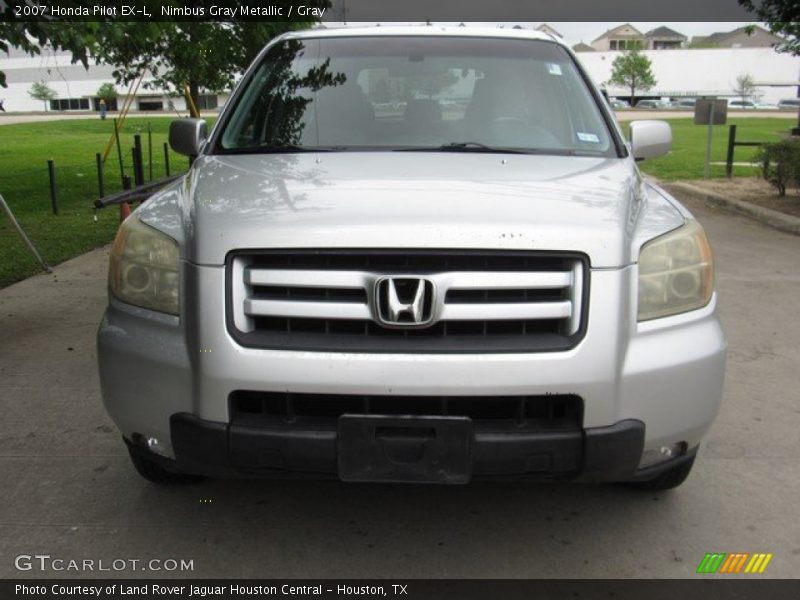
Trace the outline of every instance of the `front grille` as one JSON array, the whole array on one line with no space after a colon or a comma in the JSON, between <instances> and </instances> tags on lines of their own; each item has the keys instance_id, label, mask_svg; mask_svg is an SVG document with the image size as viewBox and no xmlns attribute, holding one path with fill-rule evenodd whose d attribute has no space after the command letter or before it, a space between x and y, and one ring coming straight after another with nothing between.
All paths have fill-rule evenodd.
<instances>
[{"instance_id":1,"label":"front grille","mask_svg":"<svg viewBox=\"0 0 800 600\"><path fill-rule=\"evenodd\" d=\"M227 321L230 333L241 344L248 347L320 351L423 353L562 351L574 347L585 331L588 293L588 262L583 255L533 252L345 250L330 250L233 252L228 259ZM401 286L404 278L425 278L436 290L435 298L426 288L424 316L430 322L418 327L408 322L396 327L384 325L377 313L384 310L385 303L378 306L375 289L380 278L395 277Z\"/></svg>"},{"instance_id":2,"label":"front grille","mask_svg":"<svg viewBox=\"0 0 800 600\"><path fill-rule=\"evenodd\" d=\"M554 430L576 430L582 427L583 402L579 396L568 394L507 396L406 396L319 394L249 391L236 391L230 394L230 414L232 424L256 426L267 423L305 421L329 422L328 426L335 427L334 420L343 414L435 416L465 416L479 422L513 421L522 426Z\"/></svg>"}]
</instances>

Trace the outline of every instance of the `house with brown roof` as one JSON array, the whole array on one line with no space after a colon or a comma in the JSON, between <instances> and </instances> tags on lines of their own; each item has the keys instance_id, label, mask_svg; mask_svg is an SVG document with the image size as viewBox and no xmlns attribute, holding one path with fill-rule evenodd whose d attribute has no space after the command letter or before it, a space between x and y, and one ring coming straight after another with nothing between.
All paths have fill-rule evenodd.
<instances>
[{"instance_id":1,"label":"house with brown roof","mask_svg":"<svg viewBox=\"0 0 800 600\"><path fill-rule=\"evenodd\" d=\"M645 48L647 41L644 34L630 24L630 22L611 29L607 31L599 37L591 42L591 46L597 51L622 50L630 49L633 47Z\"/></svg>"},{"instance_id":2,"label":"house with brown roof","mask_svg":"<svg viewBox=\"0 0 800 600\"><path fill-rule=\"evenodd\" d=\"M707 36L693 36L691 43L692 47L717 48L744 48L773 47L784 42L782 38L757 25L752 25L752 33L748 32L748 27L741 27L728 32L717 32Z\"/></svg>"},{"instance_id":3,"label":"house with brown roof","mask_svg":"<svg viewBox=\"0 0 800 600\"><path fill-rule=\"evenodd\" d=\"M651 50L674 49L678 49L684 47L688 39L686 36L665 26L661 26L645 33L646 43L646 48Z\"/></svg>"}]
</instances>

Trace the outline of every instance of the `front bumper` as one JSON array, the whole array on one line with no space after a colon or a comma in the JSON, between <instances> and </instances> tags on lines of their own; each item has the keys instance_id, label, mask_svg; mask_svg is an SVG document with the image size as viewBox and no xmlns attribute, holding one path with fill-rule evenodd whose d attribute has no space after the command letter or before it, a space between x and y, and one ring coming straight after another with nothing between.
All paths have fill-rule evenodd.
<instances>
[{"instance_id":1,"label":"front bumper","mask_svg":"<svg viewBox=\"0 0 800 600\"><path fill-rule=\"evenodd\" d=\"M126 441L130 449L172 471L216 477L263 477L292 475L322 477L336 477L338 470L337 430L310 427L272 428L256 428L206 421L186 413L173 415L170 420L171 438L176 458L167 458L151 452L142 436ZM695 449L676 459L647 469L637 469L645 440L645 425L639 421L626 420L609 427L587 429L583 431L542 433L519 433L475 430L472 442L470 475L475 478L564 479L595 482L608 481L623 481L654 477L664 469L694 454Z\"/></svg>"},{"instance_id":2,"label":"front bumper","mask_svg":"<svg viewBox=\"0 0 800 600\"><path fill-rule=\"evenodd\" d=\"M643 443L638 456L678 443L688 449L696 448L717 413L722 393L726 345L716 314L716 297L705 308L678 316L637 324L635 301L636 267L592 271L587 333L579 345L567 351L547 353L430 355L311 352L252 349L239 346L228 334L224 320L224 268L188 265L184 268L182 319L154 313L112 300L98 332L98 357L103 398L108 411L128 441L137 436L159 439L161 452L168 458L180 460L180 439L171 423L174 415L186 414L228 430L231 421L228 398L235 390L247 390L319 394L359 394L412 396L495 396L573 394L583 398L582 432L611 428L622 422L637 421L644 424ZM561 454L581 459L580 469L548 470L559 474L586 471L586 461L592 459L583 446L573 446ZM308 442L300 437L290 454L301 457ZM482 459L475 464L475 474L483 472Z\"/></svg>"}]
</instances>

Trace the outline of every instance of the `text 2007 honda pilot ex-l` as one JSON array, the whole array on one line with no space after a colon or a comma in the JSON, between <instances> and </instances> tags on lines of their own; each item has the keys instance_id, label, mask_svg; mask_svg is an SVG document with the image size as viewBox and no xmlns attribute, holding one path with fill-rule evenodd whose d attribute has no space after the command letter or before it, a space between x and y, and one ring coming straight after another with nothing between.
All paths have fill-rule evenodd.
<instances>
[{"instance_id":1,"label":"text 2007 honda pilot ex-l","mask_svg":"<svg viewBox=\"0 0 800 600\"><path fill-rule=\"evenodd\" d=\"M673 488L687 477L702 439L719 409L727 344L717 318L713 260L704 232L684 206L641 176L636 161L666 153L672 140L668 124L656 121L633 122L627 142L601 94L563 43L532 31L381 27L374 29L313 30L287 34L270 43L244 75L210 134L201 120L177 120L169 132L173 149L196 158L187 175L155 195L123 223L111 251L109 304L98 333L100 375L106 408L122 432L136 469L150 481L177 482L204 476L262 476L293 473L351 481L463 483L478 477L623 482L651 489Z\"/></svg>"}]
</instances>

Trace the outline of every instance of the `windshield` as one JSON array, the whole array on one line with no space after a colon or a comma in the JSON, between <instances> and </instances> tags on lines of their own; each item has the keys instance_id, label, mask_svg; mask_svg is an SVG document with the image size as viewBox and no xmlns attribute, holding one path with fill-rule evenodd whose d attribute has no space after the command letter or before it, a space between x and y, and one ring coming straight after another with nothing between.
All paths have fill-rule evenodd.
<instances>
[{"instance_id":1,"label":"windshield","mask_svg":"<svg viewBox=\"0 0 800 600\"><path fill-rule=\"evenodd\" d=\"M223 153L330 150L513 151L554 154L616 155L609 131L595 101L566 49L548 41L461 37L390 36L286 40L272 47L252 74L223 127L216 149Z\"/></svg>"}]
</instances>

